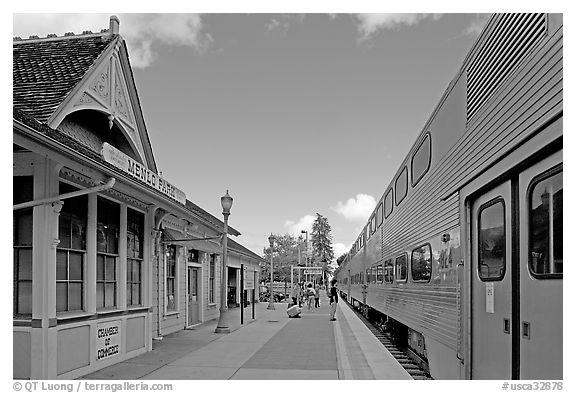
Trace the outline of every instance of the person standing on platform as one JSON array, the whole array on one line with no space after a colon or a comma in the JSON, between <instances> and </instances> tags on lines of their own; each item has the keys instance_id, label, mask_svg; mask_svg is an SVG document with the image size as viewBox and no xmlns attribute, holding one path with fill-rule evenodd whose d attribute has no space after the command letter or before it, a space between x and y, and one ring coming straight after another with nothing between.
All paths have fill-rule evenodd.
<instances>
[{"instance_id":1,"label":"person standing on platform","mask_svg":"<svg viewBox=\"0 0 576 393\"><path fill-rule=\"evenodd\" d=\"M299 283L295 283L292 289L291 298L292 296L292 302L294 305L298 305L299 304L298 300L300 299L301 289Z\"/></svg>"},{"instance_id":2,"label":"person standing on platform","mask_svg":"<svg viewBox=\"0 0 576 393\"><path fill-rule=\"evenodd\" d=\"M309 283L308 283L306 291L307 299L308 310L311 310L311 306L313 301L314 301L316 293L311 282Z\"/></svg>"},{"instance_id":3,"label":"person standing on platform","mask_svg":"<svg viewBox=\"0 0 576 393\"><path fill-rule=\"evenodd\" d=\"M331 280L330 297L330 321L334 321L336 320L335 316L338 300L338 295L336 286L337 284L337 278L336 280L335 278Z\"/></svg>"},{"instance_id":4,"label":"person standing on platform","mask_svg":"<svg viewBox=\"0 0 576 393\"><path fill-rule=\"evenodd\" d=\"M319 308L320 306L319 302L320 298L320 290L321 288L319 284L317 283L315 287L315 308Z\"/></svg>"}]
</instances>

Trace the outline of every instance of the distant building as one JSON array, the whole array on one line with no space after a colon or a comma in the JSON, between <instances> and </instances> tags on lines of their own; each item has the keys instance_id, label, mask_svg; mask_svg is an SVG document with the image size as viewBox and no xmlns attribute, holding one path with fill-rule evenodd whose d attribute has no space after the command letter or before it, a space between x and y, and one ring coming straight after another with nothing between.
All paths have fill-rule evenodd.
<instances>
[{"instance_id":1,"label":"distant building","mask_svg":"<svg viewBox=\"0 0 576 393\"><path fill-rule=\"evenodd\" d=\"M143 117L125 42L119 34L119 20L111 16L110 28L100 33L41 38L14 39L13 46L13 245L14 261L13 344L13 377L25 379L72 379L151 350L153 339L217 317L219 313L223 222L189 201L185 192L159 175ZM239 303L241 263L252 276L258 276L260 257L234 241L229 241L228 298L231 304ZM240 232L229 226L229 235L239 236Z\"/></svg>"}]
</instances>

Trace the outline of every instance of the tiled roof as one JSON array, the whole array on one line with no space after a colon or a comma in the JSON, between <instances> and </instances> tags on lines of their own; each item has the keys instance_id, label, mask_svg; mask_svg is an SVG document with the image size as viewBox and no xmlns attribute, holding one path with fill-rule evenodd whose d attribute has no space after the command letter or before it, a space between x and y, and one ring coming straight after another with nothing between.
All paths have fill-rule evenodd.
<instances>
[{"instance_id":1,"label":"tiled roof","mask_svg":"<svg viewBox=\"0 0 576 393\"><path fill-rule=\"evenodd\" d=\"M45 39L20 40L13 42L13 106L29 114L41 122L45 122L63 101L69 93L80 81L101 54L114 40L103 41L104 34L86 34L88 35L60 37Z\"/></svg>"}]
</instances>

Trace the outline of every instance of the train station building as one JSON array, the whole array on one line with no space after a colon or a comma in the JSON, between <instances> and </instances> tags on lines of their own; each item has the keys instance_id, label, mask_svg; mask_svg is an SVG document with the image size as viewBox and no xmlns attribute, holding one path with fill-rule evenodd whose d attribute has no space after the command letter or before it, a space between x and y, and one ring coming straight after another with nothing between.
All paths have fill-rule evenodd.
<instances>
[{"instance_id":1,"label":"train station building","mask_svg":"<svg viewBox=\"0 0 576 393\"><path fill-rule=\"evenodd\" d=\"M111 16L110 28L97 33L85 32L81 35L15 38L13 44L13 282L13 377L20 379L70 379L79 377L151 350L154 339L218 317L220 300L223 222L190 201L184 190L165 179L158 170L144 121L125 42L119 33L119 20ZM260 257L237 242L229 240L227 281L229 306L239 305L241 292L240 281L242 266L251 282L258 282ZM240 236L239 230L228 226L229 235ZM255 301L250 291L246 291L248 302Z\"/></svg>"}]
</instances>

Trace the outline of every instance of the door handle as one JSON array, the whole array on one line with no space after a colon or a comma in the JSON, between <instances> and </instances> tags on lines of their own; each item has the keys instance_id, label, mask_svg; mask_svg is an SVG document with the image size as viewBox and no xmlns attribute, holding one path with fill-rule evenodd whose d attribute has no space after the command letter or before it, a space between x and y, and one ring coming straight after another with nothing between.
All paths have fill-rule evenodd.
<instances>
[{"instance_id":1,"label":"door handle","mask_svg":"<svg viewBox=\"0 0 576 393\"><path fill-rule=\"evenodd\" d=\"M504 318L504 333L506 334L510 334L510 319L508 318Z\"/></svg>"},{"instance_id":2,"label":"door handle","mask_svg":"<svg viewBox=\"0 0 576 393\"><path fill-rule=\"evenodd\" d=\"M522 338L527 339L529 340L530 338L531 323L524 321L522 323Z\"/></svg>"}]
</instances>

